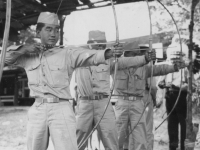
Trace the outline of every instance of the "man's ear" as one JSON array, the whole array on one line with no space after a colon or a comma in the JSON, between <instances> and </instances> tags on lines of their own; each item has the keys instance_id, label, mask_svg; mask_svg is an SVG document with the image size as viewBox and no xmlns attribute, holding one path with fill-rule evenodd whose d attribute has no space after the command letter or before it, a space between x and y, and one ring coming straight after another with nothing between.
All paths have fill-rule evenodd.
<instances>
[{"instance_id":1,"label":"man's ear","mask_svg":"<svg viewBox=\"0 0 200 150\"><path fill-rule=\"evenodd\" d=\"M90 44L88 45L89 49L92 49L92 45Z\"/></svg>"},{"instance_id":2,"label":"man's ear","mask_svg":"<svg viewBox=\"0 0 200 150\"><path fill-rule=\"evenodd\" d=\"M40 31L38 29L36 32L36 36L37 38L41 38L40 33Z\"/></svg>"}]
</instances>

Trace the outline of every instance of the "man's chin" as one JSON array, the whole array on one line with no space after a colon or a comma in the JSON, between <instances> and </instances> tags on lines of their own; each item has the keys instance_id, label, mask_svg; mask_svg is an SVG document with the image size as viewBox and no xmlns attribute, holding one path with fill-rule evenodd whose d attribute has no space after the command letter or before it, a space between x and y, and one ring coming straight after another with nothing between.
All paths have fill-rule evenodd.
<instances>
[{"instance_id":1,"label":"man's chin","mask_svg":"<svg viewBox=\"0 0 200 150\"><path fill-rule=\"evenodd\" d=\"M45 45L54 46L56 45L56 42L49 42Z\"/></svg>"}]
</instances>

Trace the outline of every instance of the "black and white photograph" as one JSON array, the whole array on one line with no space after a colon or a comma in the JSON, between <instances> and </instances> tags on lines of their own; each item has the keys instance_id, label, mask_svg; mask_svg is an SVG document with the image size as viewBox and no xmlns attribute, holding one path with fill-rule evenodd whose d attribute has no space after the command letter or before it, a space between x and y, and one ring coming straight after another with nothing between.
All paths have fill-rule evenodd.
<instances>
[{"instance_id":1,"label":"black and white photograph","mask_svg":"<svg viewBox=\"0 0 200 150\"><path fill-rule=\"evenodd\" d=\"M0 150L200 150L200 43L200 0L0 0Z\"/></svg>"}]
</instances>

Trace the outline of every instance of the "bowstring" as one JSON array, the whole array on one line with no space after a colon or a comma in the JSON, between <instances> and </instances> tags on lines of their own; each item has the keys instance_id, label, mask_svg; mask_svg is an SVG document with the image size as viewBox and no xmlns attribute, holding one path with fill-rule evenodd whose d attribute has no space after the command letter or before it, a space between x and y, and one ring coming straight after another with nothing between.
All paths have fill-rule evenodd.
<instances>
[{"instance_id":1,"label":"bowstring","mask_svg":"<svg viewBox=\"0 0 200 150\"><path fill-rule=\"evenodd\" d=\"M179 37L179 42L181 50L181 54L182 52L182 42L179 30L176 22L173 16L163 3L160 2L160 0L157 0L157 1L168 13L172 19L176 27L177 32ZM181 70L181 80L180 87L179 91L178 96L174 105L172 109L167 116L155 129L155 131L165 122L174 110L179 100L181 92L182 84L182 68ZM183 55L179 56L182 57L182 56Z\"/></svg>"}]
</instances>

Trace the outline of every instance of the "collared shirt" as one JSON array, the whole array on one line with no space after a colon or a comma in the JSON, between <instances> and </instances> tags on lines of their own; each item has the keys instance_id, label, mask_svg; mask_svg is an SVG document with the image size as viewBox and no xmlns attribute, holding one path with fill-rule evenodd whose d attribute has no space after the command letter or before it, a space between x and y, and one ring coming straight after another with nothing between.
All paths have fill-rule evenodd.
<instances>
[{"instance_id":1,"label":"collared shirt","mask_svg":"<svg viewBox=\"0 0 200 150\"><path fill-rule=\"evenodd\" d=\"M45 95L49 94L62 98L68 99L72 97L71 96L69 86L72 74L75 68L84 66L104 64L106 63L105 58L105 51L86 50L86 49L74 47L65 47L67 48L56 47L48 50L43 53L35 54L37 53L27 54L21 54L20 51L14 50L18 47L13 47L8 50L6 56L5 63L9 65L15 65L20 66L24 68L27 74L28 80L28 85L30 89L30 95L36 97L48 97Z\"/></svg>"},{"instance_id":2,"label":"collared shirt","mask_svg":"<svg viewBox=\"0 0 200 150\"><path fill-rule=\"evenodd\" d=\"M153 101L156 101L156 97L157 91L158 90L156 85L156 81L155 77L152 77L152 79L150 78L147 79L147 85L149 90L150 88L151 85L151 94ZM150 91L148 90L147 90L148 93Z\"/></svg>"},{"instance_id":3,"label":"collared shirt","mask_svg":"<svg viewBox=\"0 0 200 150\"><path fill-rule=\"evenodd\" d=\"M188 81L188 72L187 68L183 68L185 69L179 69L179 70L178 72L174 72L166 75L166 76L163 77L165 81L166 84L172 84L179 88L180 88L181 84L182 81L182 89L184 84L186 85ZM171 62L169 61L165 62L162 62L166 64L171 64ZM184 86L185 88L181 90L187 90L187 88L188 87ZM181 77L181 73L182 75L182 80ZM179 90L178 88L177 90Z\"/></svg>"},{"instance_id":4,"label":"collared shirt","mask_svg":"<svg viewBox=\"0 0 200 150\"><path fill-rule=\"evenodd\" d=\"M182 69L178 71L180 72L178 72L168 74L165 78L165 83L170 83L174 85L179 88L181 87L182 92L183 91L187 91L188 89L188 84L189 72L187 68ZM192 79L192 90L195 90L198 84L198 83L195 79L193 74ZM181 70L182 70L182 79L181 78ZM182 81L182 85L181 86L181 81ZM177 90L179 90L178 88Z\"/></svg>"},{"instance_id":5,"label":"collared shirt","mask_svg":"<svg viewBox=\"0 0 200 150\"><path fill-rule=\"evenodd\" d=\"M187 69L181 69L177 72L171 73L167 75L166 74L165 81L166 83L170 83L176 86L176 87L180 87L181 83L181 70L182 72L182 84L187 83Z\"/></svg>"},{"instance_id":6,"label":"collared shirt","mask_svg":"<svg viewBox=\"0 0 200 150\"><path fill-rule=\"evenodd\" d=\"M108 60L106 66L105 64L97 65L99 66L84 67L76 69L76 81L78 88L78 92L80 96L86 96L102 94L105 95L110 95L110 74L112 74L114 70L114 66L115 64L114 60L110 59L111 60ZM139 56L137 57L128 57L124 58L124 57L118 59L118 68L119 70L122 69L129 67L139 67L144 65L145 63L146 65L145 57L143 56Z\"/></svg>"},{"instance_id":7,"label":"collared shirt","mask_svg":"<svg viewBox=\"0 0 200 150\"><path fill-rule=\"evenodd\" d=\"M116 78L116 82L115 89L114 93L117 95L125 95L143 97L144 95L144 94L146 86L146 79L150 77L151 77L151 66L147 65L144 66L139 68L131 68L119 71ZM165 75L166 74L173 72L175 72L174 66L172 65L154 65L153 68L153 76Z\"/></svg>"}]
</instances>

